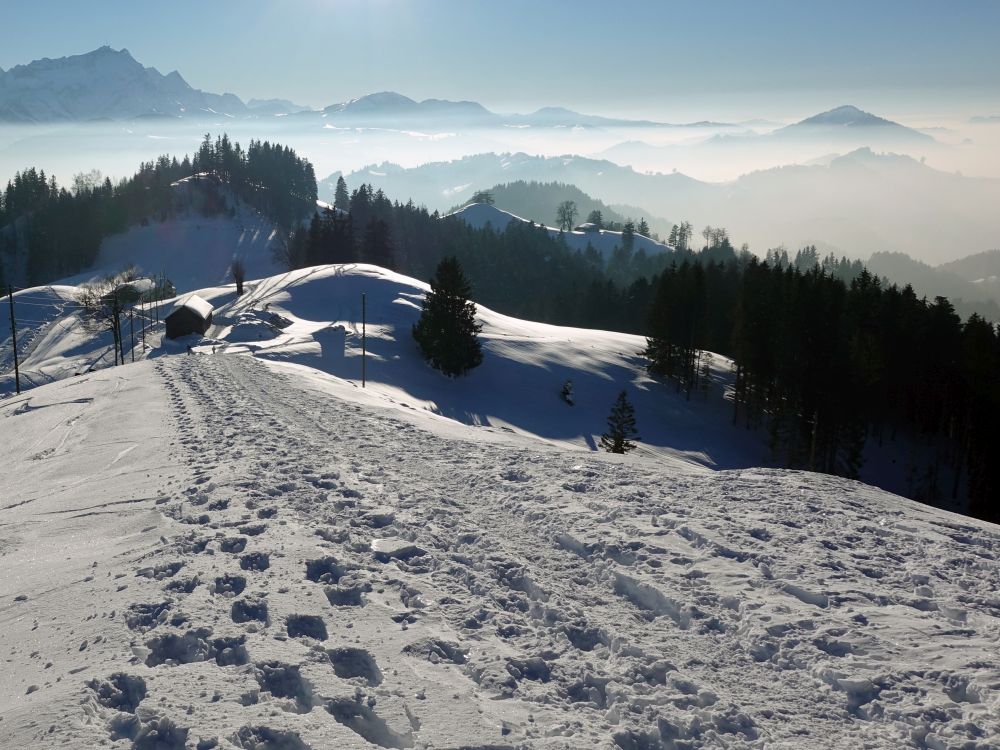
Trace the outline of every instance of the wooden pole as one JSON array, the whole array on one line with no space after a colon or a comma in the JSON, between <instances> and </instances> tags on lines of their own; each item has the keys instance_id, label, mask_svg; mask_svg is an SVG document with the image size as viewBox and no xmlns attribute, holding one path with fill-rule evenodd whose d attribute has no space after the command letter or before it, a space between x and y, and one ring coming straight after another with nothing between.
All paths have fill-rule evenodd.
<instances>
[{"instance_id":1,"label":"wooden pole","mask_svg":"<svg viewBox=\"0 0 1000 750\"><path fill-rule=\"evenodd\" d=\"M366 387L366 294L362 292L362 350L363 354L362 365L362 387Z\"/></svg>"},{"instance_id":2,"label":"wooden pole","mask_svg":"<svg viewBox=\"0 0 1000 750\"><path fill-rule=\"evenodd\" d=\"M19 365L17 348L16 329L13 295L12 285L7 288L9 292L10 317L12 336L13 355L14 361L15 375L16 393L20 395Z\"/></svg>"},{"instance_id":3,"label":"wooden pole","mask_svg":"<svg viewBox=\"0 0 1000 750\"><path fill-rule=\"evenodd\" d=\"M134 308L130 308L130 329L131 351L131 362L134 363L135 361L134 349L135 345L134 328Z\"/></svg>"}]
</instances>

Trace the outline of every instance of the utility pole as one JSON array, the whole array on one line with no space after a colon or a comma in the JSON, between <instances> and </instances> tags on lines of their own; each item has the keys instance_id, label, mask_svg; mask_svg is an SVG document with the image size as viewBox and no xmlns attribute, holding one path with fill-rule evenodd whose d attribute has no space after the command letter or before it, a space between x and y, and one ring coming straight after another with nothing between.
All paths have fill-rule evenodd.
<instances>
[{"instance_id":1,"label":"utility pole","mask_svg":"<svg viewBox=\"0 0 1000 750\"><path fill-rule=\"evenodd\" d=\"M13 353L15 372L16 393L20 395L19 363L18 358L16 332L16 327L14 310L13 291L12 285L8 287L9 293L10 317L12 336Z\"/></svg>"},{"instance_id":2,"label":"utility pole","mask_svg":"<svg viewBox=\"0 0 1000 750\"><path fill-rule=\"evenodd\" d=\"M366 294L362 292L362 351L363 355L362 362L362 387L365 388L366 382Z\"/></svg>"},{"instance_id":3,"label":"utility pole","mask_svg":"<svg viewBox=\"0 0 1000 750\"><path fill-rule=\"evenodd\" d=\"M134 345L135 347L134 326L134 307L130 309L130 329L131 351L131 362L135 363Z\"/></svg>"}]
</instances>

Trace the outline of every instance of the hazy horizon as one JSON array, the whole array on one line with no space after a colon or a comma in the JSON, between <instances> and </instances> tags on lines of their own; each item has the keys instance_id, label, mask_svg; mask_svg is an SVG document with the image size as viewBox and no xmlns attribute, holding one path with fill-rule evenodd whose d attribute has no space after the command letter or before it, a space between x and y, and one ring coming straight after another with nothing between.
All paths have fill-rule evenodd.
<instances>
[{"instance_id":1,"label":"hazy horizon","mask_svg":"<svg viewBox=\"0 0 1000 750\"><path fill-rule=\"evenodd\" d=\"M202 5L185 0L166 6L137 6L116 0L88 8L57 0L40 4L17 3L4 14L9 39L0 51L0 68L82 54L107 45L166 75L175 70L193 87L213 94L232 93L243 99L285 99L314 109L386 90L416 99L472 100L501 115L561 106L588 115L679 124L704 121L742 124L735 128L593 127L480 123L448 113L433 116L269 117L192 116L0 125L0 185L28 166L41 168L67 186L75 174L95 169L114 179L131 176L143 160L194 153L204 133L228 133L233 140L265 139L290 146L312 163L318 179L388 162L408 169L480 154L520 153L548 157L569 155L608 161L646 175L680 173L703 182L732 184L744 175L791 166L823 165L860 147L907 156L939 174L922 173L919 200L913 194L914 179L901 172L869 196L865 209L874 211L863 232L849 201L868 188L863 178L836 179L824 172L768 203L760 193L772 176L754 179L756 206L741 199L705 205L695 192L655 200L644 190L617 191L606 178L587 188L594 198L624 202L676 221L692 218L729 227L760 254L773 245L814 243L857 257L888 248L937 262L1000 246L990 206L1000 190L1000 122L973 123L972 116L1000 116L1000 3L972 0L950 4L890 1L871 6L854 1L809 9L788 0L753 5L727 1L710 5L621 2L614 7L588 0L567 8L515 0L502 5L412 0L291 0L249 10L229 0ZM919 131L833 125L801 137L770 137L771 130L847 104ZM460 176L462 165L456 165L440 193L392 194L446 210L463 191L502 182L503 172ZM128 100L125 90L93 97L104 105ZM877 215L894 216L897 223L879 227ZM73 90L58 79L52 91Z\"/></svg>"},{"instance_id":2,"label":"hazy horizon","mask_svg":"<svg viewBox=\"0 0 1000 750\"><path fill-rule=\"evenodd\" d=\"M128 49L137 60L166 74L176 69L194 88L258 99L280 98L317 108L387 89L415 98L472 99L498 112L525 112L544 106L563 106L599 115L641 117L677 122L706 119L737 120L763 118L791 121L846 103L889 117L924 121L1000 114L1000 38L1000 4L983 0L944 4L929 2L840 3L833 7L804 7L788 0L760 5L721 1L708 7L628 1L614 6L614 34L602 16L611 12L605 4L587 0L567 9L517 0L499 5L444 2L294 0L253 10L235 2L197 3L186 0L165 6L137 6L117 0L88 7L60 0L46 3L18 3L4 12L7 37L0 53L0 69L46 57L55 58L85 53L103 45ZM46 21L54 14L61 19L56 27Z\"/></svg>"}]
</instances>

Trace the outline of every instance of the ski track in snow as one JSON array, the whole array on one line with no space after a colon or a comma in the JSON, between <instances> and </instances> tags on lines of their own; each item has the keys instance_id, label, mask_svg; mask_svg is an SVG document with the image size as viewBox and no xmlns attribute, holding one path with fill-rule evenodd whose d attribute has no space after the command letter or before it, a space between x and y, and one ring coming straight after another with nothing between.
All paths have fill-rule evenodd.
<instances>
[{"instance_id":1,"label":"ski track in snow","mask_svg":"<svg viewBox=\"0 0 1000 750\"><path fill-rule=\"evenodd\" d=\"M478 438L474 428L444 426L325 394L292 371L236 355L165 358L138 366L169 401L175 483L115 509L154 531L114 557L122 584L103 601L102 650L90 636L90 662L59 679L65 700L58 724L0 721L0 746L96 746L171 749L189 747L296 748L504 748L997 747L1000 725L1000 534L996 528L911 503L858 483L820 475L763 469L708 473L637 459L568 451L522 438ZM16 592L3 589L6 629ZM111 452L125 464L139 451Z\"/></svg>"}]
</instances>

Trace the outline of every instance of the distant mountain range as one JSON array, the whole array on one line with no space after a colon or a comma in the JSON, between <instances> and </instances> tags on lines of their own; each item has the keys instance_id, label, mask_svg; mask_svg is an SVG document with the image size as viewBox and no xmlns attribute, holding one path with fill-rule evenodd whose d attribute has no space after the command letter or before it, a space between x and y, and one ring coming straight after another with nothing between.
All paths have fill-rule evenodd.
<instances>
[{"instance_id":1,"label":"distant mountain range","mask_svg":"<svg viewBox=\"0 0 1000 750\"><path fill-rule=\"evenodd\" d=\"M344 176L351 188L368 182L400 200L409 199L443 211L469 198L476 190L519 180L568 183L609 203L633 204L653 215L670 216L674 221L689 220L696 226L726 226L736 242L747 241L758 252L783 245L793 250L805 244L817 244L822 250L864 259L877 252L905 252L916 258L937 261L1000 245L1000 218L994 208L1000 203L1000 180L973 178L937 171L912 158L865 148L833 158L823 164L787 166L753 172L729 182L710 183L679 174L645 174L609 161L575 156L543 157L524 154L480 154L449 162L436 162L408 169L389 163L376 164ZM337 173L320 183L321 196L331 196Z\"/></svg>"},{"instance_id":2,"label":"distant mountain range","mask_svg":"<svg viewBox=\"0 0 1000 750\"><path fill-rule=\"evenodd\" d=\"M437 123L463 127L609 128L616 127L657 128L701 128L721 133L708 140L709 146L724 147L755 138L768 142L825 140L830 142L890 148L902 143L934 143L932 137L851 106L841 106L764 135L748 132L747 125L702 121L681 124L590 115L551 105L527 114L504 114L493 112L477 102L430 99L418 101L392 91L374 93L316 110L282 99L251 100L246 103L232 93L217 94L192 88L176 70L165 75L136 61L126 49L118 50L105 46L91 52L55 59L43 59L0 72L0 122L29 123L63 121L125 120L152 117L196 119L290 117L353 127L368 125L419 126ZM637 142L629 146L635 155L654 148Z\"/></svg>"},{"instance_id":3,"label":"distant mountain range","mask_svg":"<svg viewBox=\"0 0 1000 750\"><path fill-rule=\"evenodd\" d=\"M251 100L246 103L233 94L216 94L192 88L176 70L164 76L155 68L142 66L126 49L118 50L105 46L91 52L54 59L45 58L4 71L0 68L0 122L34 123L39 122L117 120L152 117L177 118L225 117L238 118L284 116L320 118L353 126L366 123L377 124L390 120L397 124L418 124L436 120L468 126L602 127L621 126L676 127L665 123L593 116L558 107L546 107L529 114L497 114L477 102L434 99L416 101L396 92L378 92L316 110L283 99ZM722 126L726 124L703 122L684 126Z\"/></svg>"},{"instance_id":4,"label":"distant mountain range","mask_svg":"<svg viewBox=\"0 0 1000 750\"><path fill-rule=\"evenodd\" d=\"M126 49L117 51L106 46L85 54L55 59L44 59L17 66L0 75L0 121L15 122L88 121L107 119L127 119L152 116L173 117L205 115L247 116L247 106L236 95L208 93L191 87L176 70L165 76L155 69L142 66Z\"/></svg>"},{"instance_id":5,"label":"distant mountain range","mask_svg":"<svg viewBox=\"0 0 1000 750\"><path fill-rule=\"evenodd\" d=\"M504 114L493 112L477 102L428 99L419 102L396 92L378 92L316 110L282 99L251 100L246 103L232 93L216 94L192 88L176 70L164 75L155 68L142 66L126 49L117 50L104 46L91 52L54 59L45 58L0 72L0 122L32 122L118 120L151 117L178 118L224 117L237 118L288 116L319 119L353 126L391 121L398 125L415 125L435 121L466 126L497 127L596 128L618 127L731 129L741 131L748 126L706 121L679 124L589 115L561 107L547 106L527 114ZM905 131L925 139L929 137L852 107L841 107L776 131L791 134L817 133L828 129L881 130L898 134Z\"/></svg>"}]
</instances>

